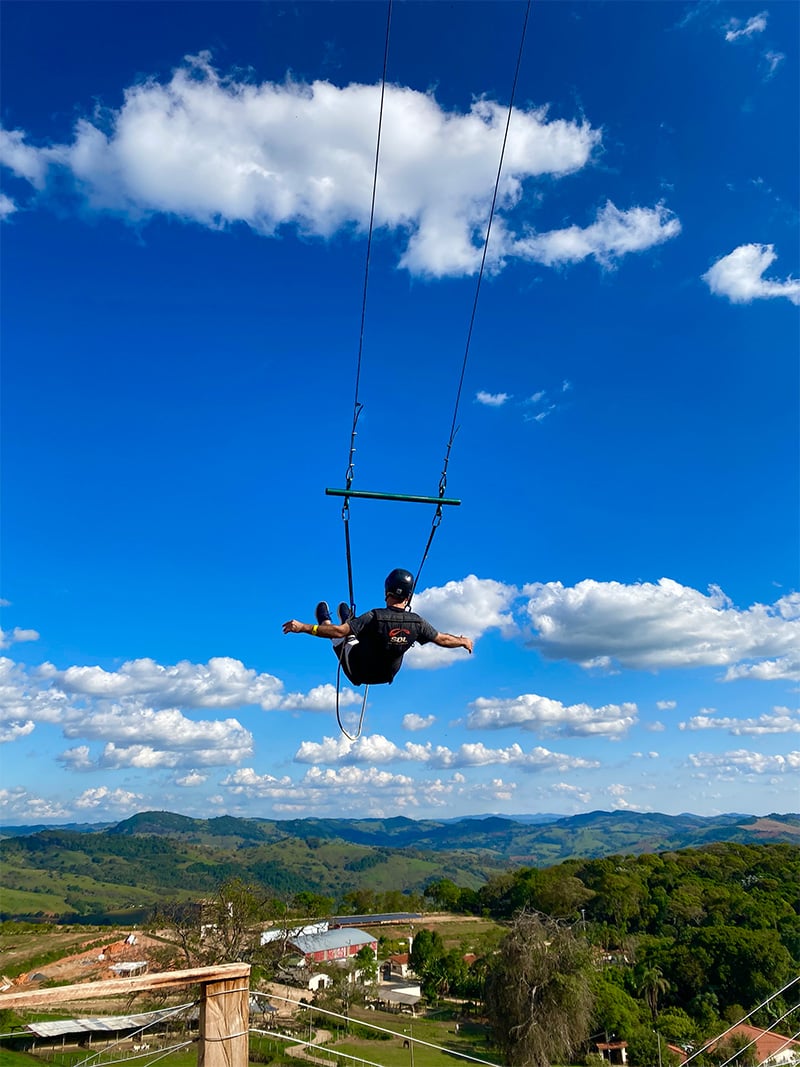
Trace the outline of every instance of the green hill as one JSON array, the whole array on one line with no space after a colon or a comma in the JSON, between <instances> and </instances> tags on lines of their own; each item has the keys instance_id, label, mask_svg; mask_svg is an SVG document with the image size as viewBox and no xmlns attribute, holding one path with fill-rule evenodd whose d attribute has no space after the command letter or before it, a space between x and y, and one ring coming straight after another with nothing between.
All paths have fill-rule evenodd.
<instances>
[{"instance_id":1,"label":"green hill","mask_svg":"<svg viewBox=\"0 0 800 1067\"><path fill-rule=\"evenodd\" d=\"M169 812L143 812L110 827L50 828L0 839L0 916L91 914L150 907L155 903L210 895L223 880L234 877L261 883L284 898L305 891L332 897L339 904L345 894L357 890L416 892L443 878L476 890L494 875L519 866L545 867L567 859L594 859L613 854L636 855L698 846L721 841L747 844L773 842L800 843L800 816L794 814L769 816L727 815L714 818L621 812L595 812L534 825L496 816L449 821L394 819L308 819L277 821L220 817L204 821Z\"/></svg>"}]
</instances>

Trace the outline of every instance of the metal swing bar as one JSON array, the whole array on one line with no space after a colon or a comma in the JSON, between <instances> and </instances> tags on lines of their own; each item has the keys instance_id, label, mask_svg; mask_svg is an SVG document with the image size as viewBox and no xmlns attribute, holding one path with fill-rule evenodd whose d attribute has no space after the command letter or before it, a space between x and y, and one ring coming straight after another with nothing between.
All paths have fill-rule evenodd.
<instances>
[{"instance_id":1,"label":"metal swing bar","mask_svg":"<svg viewBox=\"0 0 800 1067\"><path fill-rule=\"evenodd\" d=\"M349 489L343 489L325 488L325 494L329 496L350 498L348 497L358 498L404 502L459 506L462 503L460 499L435 496L409 495L367 491L360 491Z\"/></svg>"}]
</instances>

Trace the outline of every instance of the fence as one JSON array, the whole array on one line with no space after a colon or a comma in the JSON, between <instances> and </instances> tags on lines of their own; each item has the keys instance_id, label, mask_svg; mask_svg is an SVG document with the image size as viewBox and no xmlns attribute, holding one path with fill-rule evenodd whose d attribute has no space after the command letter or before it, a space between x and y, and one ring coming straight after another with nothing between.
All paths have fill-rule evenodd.
<instances>
[{"instance_id":1,"label":"fence","mask_svg":"<svg viewBox=\"0 0 800 1067\"><path fill-rule=\"evenodd\" d=\"M248 1067L249 1031L249 964L226 964L216 966L202 967L22 992L0 994L0 1008L47 1008L69 1002L105 996L194 985L200 985L199 1039L198 1067Z\"/></svg>"}]
</instances>

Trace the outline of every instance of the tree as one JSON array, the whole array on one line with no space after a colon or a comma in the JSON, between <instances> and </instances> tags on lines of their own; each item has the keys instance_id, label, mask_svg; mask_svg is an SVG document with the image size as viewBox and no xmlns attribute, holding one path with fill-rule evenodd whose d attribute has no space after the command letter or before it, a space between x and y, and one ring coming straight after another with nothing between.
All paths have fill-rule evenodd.
<instances>
[{"instance_id":1,"label":"tree","mask_svg":"<svg viewBox=\"0 0 800 1067\"><path fill-rule=\"evenodd\" d=\"M654 1023L657 1017L659 997L670 990L670 983L666 980L658 967L648 967L642 972L639 982L639 991L645 998L651 1013L651 1017Z\"/></svg>"},{"instance_id":2,"label":"tree","mask_svg":"<svg viewBox=\"0 0 800 1067\"><path fill-rule=\"evenodd\" d=\"M509 1064L548 1067L553 1062L564 1062L589 1038L593 999L591 984L592 963L589 946L584 938L575 936L570 927L535 913L522 911L515 917L498 953L491 961L486 981L485 1008L491 1023L495 1040L502 1050Z\"/></svg>"}]
</instances>

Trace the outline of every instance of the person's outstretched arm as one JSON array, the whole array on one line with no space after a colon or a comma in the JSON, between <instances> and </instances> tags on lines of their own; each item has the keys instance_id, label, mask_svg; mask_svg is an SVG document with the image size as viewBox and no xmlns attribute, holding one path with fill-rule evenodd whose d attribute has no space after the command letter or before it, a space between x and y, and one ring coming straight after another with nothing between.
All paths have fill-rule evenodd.
<instances>
[{"instance_id":1,"label":"person's outstretched arm","mask_svg":"<svg viewBox=\"0 0 800 1067\"><path fill-rule=\"evenodd\" d=\"M349 623L335 624L331 622L315 624L305 623L292 618L284 623L282 628L284 634L295 633L303 633L328 639L343 638L349 636L351 632Z\"/></svg>"},{"instance_id":2,"label":"person's outstretched arm","mask_svg":"<svg viewBox=\"0 0 800 1067\"><path fill-rule=\"evenodd\" d=\"M438 633L433 643L441 647L450 648L465 648L471 655L473 651L473 640L462 635L457 636L446 633Z\"/></svg>"}]
</instances>

